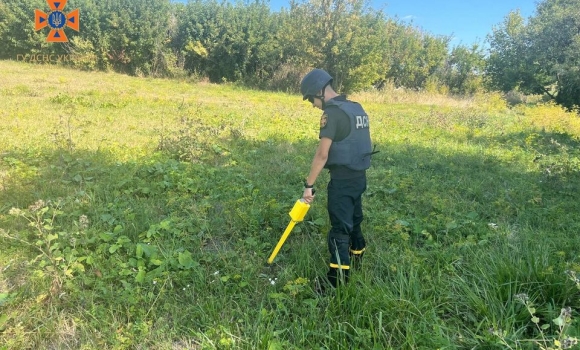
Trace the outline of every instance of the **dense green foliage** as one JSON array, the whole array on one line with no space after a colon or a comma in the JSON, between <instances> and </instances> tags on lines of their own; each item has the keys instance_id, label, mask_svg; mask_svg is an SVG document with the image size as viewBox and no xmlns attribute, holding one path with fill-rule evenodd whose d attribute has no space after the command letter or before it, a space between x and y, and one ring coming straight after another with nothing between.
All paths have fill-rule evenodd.
<instances>
[{"instance_id":1,"label":"dense green foliage","mask_svg":"<svg viewBox=\"0 0 580 350\"><path fill-rule=\"evenodd\" d=\"M442 68L459 65L474 64L473 60L457 62L464 56L449 56L449 38L435 36L388 17L382 12L371 9L364 0L327 0L292 1L289 8L273 13L266 1L228 2L193 0L186 3L163 0L140 1L128 0L117 1L69 0L64 12L77 8L81 10L81 31L65 30L71 42L64 44L51 44L44 42L46 31L34 32L34 9L48 10L43 0L0 0L0 17L4 19L0 28L0 41L3 46L0 58L15 59L20 55L63 53L74 55L75 59L65 63L84 69L112 70L134 75L179 77L190 75L200 78L208 77L211 82L241 82L254 86L276 90L295 91L301 76L312 67L324 67L334 76L337 89L350 92L391 83L398 87L421 89L427 85L450 86L456 93L469 93L482 88L473 86L477 69L465 70L459 75ZM471 88L463 88L467 85L457 79L471 80ZM472 52L482 57L481 51Z\"/></svg>"},{"instance_id":2,"label":"dense green foliage","mask_svg":"<svg viewBox=\"0 0 580 350\"><path fill-rule=\"evenodd\" d=\"M62 44L45 43L46 31L34 32L33 9L48 9L44 0L0 0L0 59L22 59L36 62L51 57L74 57L62 63L89 70L112 70L139 76L192 77L213 82L241 82L248 86L285 91L296 91L300 78L312 67L323 67L335 77L335 88L348 93L375 87L392 86L418 90L446 92L466 95L489 89L507 92L514 90L529 94L545 94L570 110L580 104L580 32L580 0L544 0L537 4L537 13L526 21L517 11L506 16L505 21L490 29L488 53L481 42L451 47L451 37L436 36L371 8L366 0L293 0L278 12L271 11L268 1L258 0L249 2L208 0L171 1L167 0L134 1L69 0L65 10L81 9L81 32L68 31L70 42Z\"/></svg>"},{"instance_id":3,"label":"dense green foliage","mask_svg":"<svg viewBox=\"0 0 580 350\"><path fill-rule=\"evenodd\" d=\"M311 279L326 272L328 255L325 236L329 228L325 205L325 173L317 184L319 192L305 220L295 228L271 267L265 262L289 220L288 212L300 194L317 142L319 114L296 95L242 89L231 84L188 83L167 79L141 78L3 61L0 65L0 249L0 349L560 349L569 348L580 335L580 241L577 236L580 229L580 119L552 104L510 108L496 95L476 95L468 101L396 89L352 95L370 112L373 139L379 150L368 173L369 186L364 198L366 218L362 225L369 244L362 270L353 272L350 284L327 296L316 295Z\"/></svg>"},{"instance_id":4,"label":"dense green foliage","mask_svg":"<svg viewBox=\"0 0 580 350\"><path fill-rule=\"evenodd\" d=\"M488 73L493 87L506 91L517 89L529 93L544 93L550 96L558 103L570 109L580 106L580 0L544 0L538 4L536 14L526 22L518 12L510 13L502 24L495 28L490 36L491 49L488 65Z\"/></svg>"}]
</instances>

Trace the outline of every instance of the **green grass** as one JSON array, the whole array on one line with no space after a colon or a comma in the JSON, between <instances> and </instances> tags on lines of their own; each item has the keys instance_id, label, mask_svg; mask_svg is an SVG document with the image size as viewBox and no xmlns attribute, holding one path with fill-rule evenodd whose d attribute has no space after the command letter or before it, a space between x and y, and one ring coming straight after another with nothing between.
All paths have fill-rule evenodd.
<instances>
[{"instance_id":1,"label":"green grass","mask_svg":"<svg viewBox=\"0 0 580 350\"><path fill-rule=\"evenodd\" d=\"M368 173L369 187L364 198L366 220L362 224L369 245L363 269L353 273L352 283L326 298L314 294L312 280L326 271L328 255L325 236L329 228L325 206L327 173L317 182L318 196L304 222L297 225L271 267L265 262L289 221L288 213L301 191L317 142L319 112L294 95L249 90L235 86L137 78L107 73L90 73L45 66L0 61L0 247L0 349L521 349L554 346L554 339L579 336L580 284L569 275L580 273L580 173L580 120L552 105L507 107L497 94L480 95L465 99L401 91L367 92L351 96L362 103L371 116L372 136L379 150ZM572 307L572 316L561 330L555 321L564 307ZM518 295L527 295L534 306L535 320Z\"/></svg>"}]
</instances>

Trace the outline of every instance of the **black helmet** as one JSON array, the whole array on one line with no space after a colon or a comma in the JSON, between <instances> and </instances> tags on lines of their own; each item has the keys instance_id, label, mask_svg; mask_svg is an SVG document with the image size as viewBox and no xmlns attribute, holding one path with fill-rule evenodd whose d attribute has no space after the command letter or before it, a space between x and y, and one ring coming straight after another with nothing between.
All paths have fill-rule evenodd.
<instances>
[{"instance_id":1,"label":"black helmet","mask_svg":"<svg viewBox=\"0 0 580 350\"><path fill-rule=\"evenodd\" d=\"M301 82L300 90L304 101L310 96L316 96L318 92L322 90L327 85L332 82L333 78L325 71L321 69L314 69L304 76Z\"/></svg>"}]
</instances>

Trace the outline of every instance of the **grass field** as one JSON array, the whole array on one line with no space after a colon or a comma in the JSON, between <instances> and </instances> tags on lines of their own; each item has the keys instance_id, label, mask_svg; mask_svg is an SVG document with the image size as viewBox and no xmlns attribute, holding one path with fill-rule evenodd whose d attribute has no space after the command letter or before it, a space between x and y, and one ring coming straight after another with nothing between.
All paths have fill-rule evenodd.
<instances>
[{"instance_id":1,"label":"grass field","mask_svg":"<svg viewBox=\"0 0 580 350\"><path fill-rule=\"evenodd\" d=\"M395 90L361 93L350 97L362 103L370 115L373 140L379 150L368 173L369 187L364 197L365 219L363 227L368 243L363 269L354 272L350 283L327 297L314 294L312 279L326 272L328 257L325 237L328 230L325 185L329 175L319 177L317 197L304 222L297 225L271 267L265 262L289 221L288 212L300 195L317 142L320 113L295 95L247 90L238 86L137 78L109 73L88 73L56 67L2 61L0 71L0 349L560 349L573 347L580 334L580 214L580 118L551 104L510 107L495 93L464 99Z\"/></svg>"}]
</instances>

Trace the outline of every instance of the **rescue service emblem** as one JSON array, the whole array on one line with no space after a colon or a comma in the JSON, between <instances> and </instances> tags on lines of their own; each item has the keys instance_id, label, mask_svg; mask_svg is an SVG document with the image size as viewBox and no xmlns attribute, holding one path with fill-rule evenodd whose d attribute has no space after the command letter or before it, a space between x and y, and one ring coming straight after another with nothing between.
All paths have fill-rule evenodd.
<instances>
[{"instance_id":1,"label":"rescue service emblem","mask_svg":"<svg viewBox=\"0 0 580 350\"><path fill-rule=\"evenodd\" d=\"M323 114L320 120L320 127L321 129L325 127L327 124L327 115L325 114Z\"/></svg>"}]
</instances>

